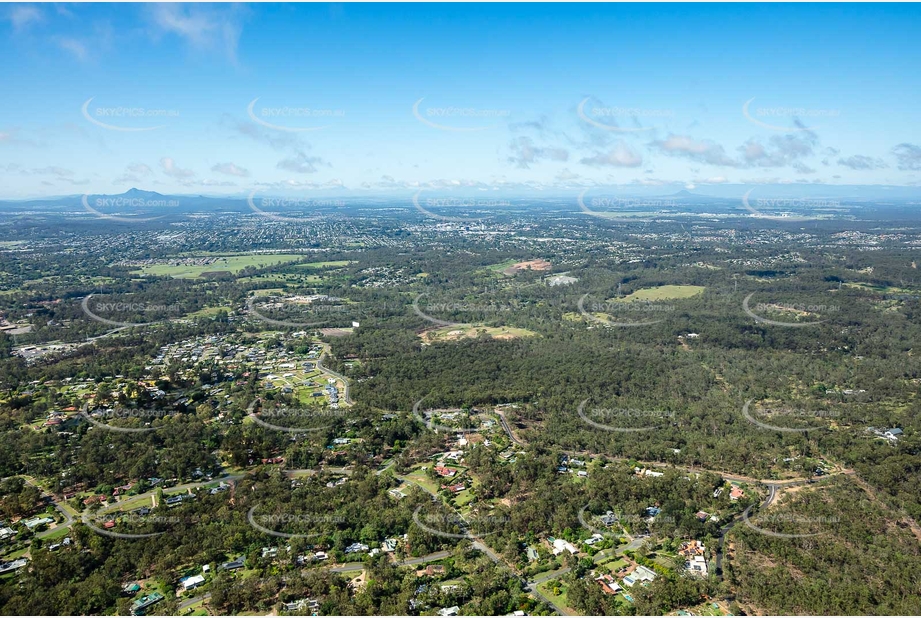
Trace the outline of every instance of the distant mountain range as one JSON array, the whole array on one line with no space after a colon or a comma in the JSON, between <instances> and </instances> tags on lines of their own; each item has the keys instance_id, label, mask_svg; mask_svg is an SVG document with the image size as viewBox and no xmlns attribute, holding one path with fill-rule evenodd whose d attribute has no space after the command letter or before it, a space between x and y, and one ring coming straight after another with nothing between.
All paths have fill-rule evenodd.
<instances>
[{"instance_id":1,"label":"distant mountain range","mask_svg":"<svg viewBox=\"0 0 921 618\"><path fill-rule=\"evenodd\" d=\"M677 205L696 206L714 205L733 208L741 205L744 196L753 203L768 200L840 200L842 204L887 203L902 205L921 202L921 187L878 185L823 185L801 184L740 185L724 184L674 191L662 186L597 187L566 192L517 194L508 191L482 192L425 189L421 194L426 198L453 197L547 201L558 203L571 200L575 208L580 195L586 203L595 198L619 198L669 201ZM19 211L59 213L84 211L92 214L94 210L108 214L152 215L179 214L199 212L254 212L248 193L227 196L185 195L169 195L135 188L120 194L71 195L21 200L0 200L0 211ZM411 206L414 192L395 192L389 195L360 195L341 190L305 191L299 194L273 195L269 192L255 194L252 203L268 211L292 209L323 209L321 200L334 198L344 200L351 206L382 204L401 204ZM318 200L319 208L310 208L309 200ZM270 200L266 206L266 198L276 198L277 202Z\"/></svg>"}]
</instances>

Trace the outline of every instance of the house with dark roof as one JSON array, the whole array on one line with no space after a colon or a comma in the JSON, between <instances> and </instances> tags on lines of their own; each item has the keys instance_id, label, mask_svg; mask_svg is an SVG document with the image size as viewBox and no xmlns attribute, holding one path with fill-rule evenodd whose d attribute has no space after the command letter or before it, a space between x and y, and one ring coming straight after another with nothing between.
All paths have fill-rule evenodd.
<instances>
[{"instance_id":1,"label":"house with dark roof","mask_svg":"<svg viewBox=\"0 0 921 618\"><path fill-rule=\"evenodd\" d=\"M240 569L245 567L245 557L242 556L234 560L223 563L218 567L218 570L235 570Z\"/></svg>"},{"instance_id":2,"label":"house with dark roof","mask_svg":"<svg viewBox=\"0 0 921 618\"><path fill-rule=\"evenodd\" d=\"M131 614L135 616L144 616L147 609L164 599L163 595L157 592L154 592L149 595L144 596L133 603L131 609Z\"/></svg>"}]
</instances>

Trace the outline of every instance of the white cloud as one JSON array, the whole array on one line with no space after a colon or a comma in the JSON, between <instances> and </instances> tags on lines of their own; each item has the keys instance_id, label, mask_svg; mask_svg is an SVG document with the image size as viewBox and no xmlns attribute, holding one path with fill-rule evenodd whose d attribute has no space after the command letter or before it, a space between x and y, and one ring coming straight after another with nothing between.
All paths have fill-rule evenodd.
<instances>
[{"instance_id":1,"label":"white cloud","mask_svg":"<svg viewBox=\"0 0 921 618\"><path fill-rule=\"evenodd\" d=\"M155 35L170 34L180 37L196 48L217 48L222 50L232 62L236 62L236 54L239 38L242 31L242 10L237 6L167 3L148 4L152 24Z\"/></svg>"},{"instance_id":2,"label":"white cloud","mask_svg":"<svg viewBox=\"0 0 921 618\"><path fill-rule=\"evenodd\" d=\"M529 169L531 164L537 163L543 160L562 161L567 161L569 157L569 152L565 149L557 147L542 147L536 146L531 138L526 136L520 136L515 138L510 142L509 147L513 154L507 158L508 162L513 163L519 168L524 169Z\"/></svg>"},{"instance_id":3,"label":"white cloud","mask_svg":"<svg viewBox=\"0 0 921 618\"><path fill-rule=\"evenodd\" d=\"M124 172L119 176L113 180L113 184L139 184L145 181L145 178L152 175L153 171L148 165L141 163L134 163L127 166Z\"/></svg>"},{"instance_id":4,"label":"white cloud","mask_svg":"<svg viewBox=\"0 0 921 618\"><path fill-rule=\"evenodd\" d=\"M620 142L607 152L597 154L591 157L587 157L580 160L580 163L591 166L633 167L640 167L643 163L642 155L636 152L623 142Z\"/></svg>"},{"instance_id":5,"label":"white cloud","mask_svg":"<svg viewBox=\"0 0 921 618\"><path fill-rule=\"evenodd\" d=\"M669 134L666 139L653 141L650 145L668 155L682 157L695 161L709 164L735 167L738 163L727 155L722 146L709 140L700 140L684 135Z\"/></svg>"},{"instance_id":6,"label":"white cloud","mask_svg":"<svg viewBox=\"0 0 921 618\"><path fill-rule=\"evenodd\" d=\"M882 169L889 166L881 159L863 155L853 155L846 158L839 158L837 162L838 164L853 170L867 170Z\"/></svg>"},{"instance_id":7,"label":"white cloud","mask_svg":"<svg viewBox=\"0 0 921 618\"><path fill-rule=\"evenodd\" d=\"M173 159L169 157L164 157L160 159L160 163L163 173L169 176L180 180L193 178L195 174L193 171L186 169L179 168L175 163Z\"/></svg>"},{"instance_id":8,"label":"white cloud","mask_svg":"<svg viewBox=\"0 0 921 618\"><path fill-rule=\"evenodd\" d=\"M921 170L921 146L908 143L902 143L891 149L898 161L898 169L905 171L916 171Z\"/></svg>"},{"instance_id":9,"label":"white cloud","mask_svg":"<svg viewBox=\"0 0 921 618\"><path fill-rule=\"evenodd\" d=\"M87 60L89 56L88 50L84 43L76 39L68 37L59 37L55 39L58 46L69 53L76 59L82 62Z\"/></svg>"},{"instance_id":10,"label":"white cloud","mask_svg":"<svg viewBox=\"0 0 921 618\"><path fill-rule=\"evenodd\" d=\"M308 174L318 172L317 165L325 164L322 158L310 156L303 152L299 151L295 156L284 159L277 164L275 168L297 173Z\"/></svg>"},{"instance_id":11,"label":"white cloud","mask_svg":"<svg viewBox=\"0 0 921 618\"><path fill-rule=\"evenodd\" d=\"M12 5L7 13L7 18L13 26L14 30L18 31L32 24L43 21L44 16L40 9L35 5L27 4L19 4L17 5Z\"/></svg>"},{"instance_id":12,"label":"white cloud","mask_svg":"<svg viewBox=\"0 0 921 618\"><path fill-rule=\"evenodd\" d=\"M214 165L211 169L214 172L240 177L248 177L251 173L246 169L238 166L231 162Z\"/></svg>"}]
</instances>

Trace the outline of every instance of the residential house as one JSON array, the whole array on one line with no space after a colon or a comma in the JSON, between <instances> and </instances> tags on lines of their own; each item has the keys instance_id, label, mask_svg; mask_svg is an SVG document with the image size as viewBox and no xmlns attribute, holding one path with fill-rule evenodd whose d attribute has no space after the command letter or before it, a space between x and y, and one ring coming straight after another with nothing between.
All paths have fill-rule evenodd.
<instances>
[{"instance_id":1,"label":"residential house","mask_svg":"<svg viewBox=\"0 0 921 618\"><path fill-rule=\"evenodd\" d=\"M132 596L141 590L141 586L136 582L128 582L123 588L123 592L127 594Z\"/></svg>"},{"instance_id":2,"label":"residential house","mask_svg":"<svg viewBox=\"0 0 921 618\"><path fill-rule=\"evenodd\" d=\"M445 567L442 565L433 565L429 564L424 569L416 570L416 576L418 577L427 576L431 577L436 575L440 575L445 573Z\"/></svg>"},{"instance_id":3,"label":"residential house","mask_svg":"<svg viewBox=\"0 0 921 618\"><path fill-rule=\"evenodd\" d=\"M369 547L368 545L356 542L348 546L344 549L345 554L359 553L368 551Z\"/></svg>"},{"instance_id":4,"label":"residential house","mask_svg":"<svg viewBox=\"0 0 921 618\"><path fill-rule=\"evenodd\" d=\"M705 552L705 546L700 542L696 540L692 540L686 542L681 545L678 551L679 556L685 557L702 556Z\"/></svg>"},{"instance_id":5,"label":"residential house","mask_svg":"<svg viewBox=\"0 0 921 618\"><path fill-rule=\"evenodd\" d=\"M611 575L605 574L606 575L601 575L595 578L595 581L598 582L605 594L613 595L623 589L621 587Z\"/></svg>"},{"instance_id":6,"label":"residential house","mask_svg":"<svg viewBox=\"0 0 921 618\"><path fill-rule=\"evenodd\" d=\"M614 525L618 522L618 518L613 512L609 510L605 515L600 517L601 522L606 526L610 527Z\"/></svg>"},{"instance_id":7,"label":"residential house","mask_svg":"<svg viewBox=\"0 0 921 618\"><path fill-rule=\"evenodd\" d=\"M184 592L188 591L193 590L198 587L205 583L205 578L201 575L194 575L196 576L185 577L180 579L179 582L181 586L180 592Z\"/></svg>"},{"instance_id":8,"label":"residential house","mask_svg":"<svg viewBox=\"0 0 921 618\"><path fill-rule=\"evenodd\" d=\"M565 551L569 551L572 555L578 553L578 549L574 545L563 539L557 538L552 540L552 545L553 549L552 551L553 555L558 555Z\"/></svg>"},{"instance_id":9,"label":"residential house","mask_svg":"<svg viewBox=\"0 0 921 618\"><path fill-rule=\"evenodd\" d=\"M637 581L653 581L657 576L655 572L644 566L640 565L632 572L633 578Z\"/></svg>"},{"instance_id":10,"label":"residential house","mask_svg":"<svg viewBox=\"0 0 921 618\"><path fill-rule=\"evenodd\" d=\"M399 545L399 539L390 538L392 539L385 539L381 547L384 552L389 553L394 552Z\"/></svg>"},{"instance_id":11,"label":"residential house","mask_svg":"<svg viewBox=\"0 0 921 618\"><path fill-rule=\"evenodd\" d=\"M227 570L235 570L240 569L245 567L244 560L246 559L242 556L234 560L223 563L218 567L218 571Z\"/></svg>"},{"instance_id":12,"label":"residential house","mask_svg":"<svg viewBox=\"0 0 921 618\"><path fill-rule=\"evenodd\" d=\"M49 517L37 517L23 522L28 529L33 529L39 526L54 523L54 519Z\"/></svg>"},{"instance_id":13,"label":"residential house","mask_svg":"<svg viewBox=\"0 0 921 618\"><path fill-rule=\"evenodd\" d=\"M262 558L276 558L278 553L278 547L263 547L262 550Z\"/></svg>"},{"instance_id":14,"label":"residential house","mask_svg":"<svg viewBox=\"0 0 921 618\"><path fill-rule=\"evenodd\" d=\"M703 555L696 555L686 562L685 567L692 575L696 575L704 577L708 576L708 569L706 560Z\"/></svg>"},{"instance_id":15,"label":"residential house","mask_svg":"<svg viewBox=\"0 0 921 618\"><path fill-rule=\"evenodd\" d=\"M443 477L450 478L456 475L456 470L442 466L435 466L434 470L438 475Z\"/></svg>"},{"instance_id":16,"label":"residential house","mask_svg":"<svg viewBox=\"0 0 921 618\"><path fill-rule=\"evenodd\" d=\"M163 595L157 592L154 592L149 595L144 596L133 603L131 609L131 614L135 616L141 616L145 615L146 610L157 603L163 600Z\"/></svg>"}]
</instances>

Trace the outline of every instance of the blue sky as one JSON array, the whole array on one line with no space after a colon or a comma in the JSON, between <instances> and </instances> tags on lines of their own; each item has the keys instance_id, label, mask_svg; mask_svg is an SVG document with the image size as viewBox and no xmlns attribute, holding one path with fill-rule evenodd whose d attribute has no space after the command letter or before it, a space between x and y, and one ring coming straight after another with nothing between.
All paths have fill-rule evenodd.
<instances>
[{"instance_id":1,"label":"blue sky","mask_svg":"<svg viewBox=\"0 0 921 618\"><path fill-rule=\"evenodd\" d=\"M521 4L107 5L0 5L3 96L0 100L0 180L3 198L119 192L135 187L167 193L219 194L341 192L359 195L404 195L418 190L566 194L588 188L616 186L666 194L687 187L700 191L734 184L921 185L920 11L916 5Z\"/></svg>"}]
</instances>

